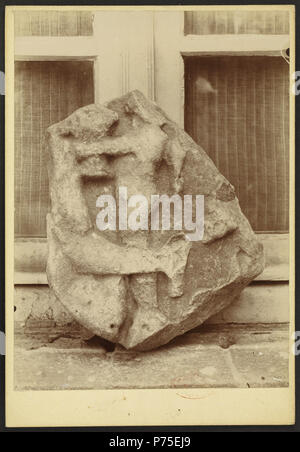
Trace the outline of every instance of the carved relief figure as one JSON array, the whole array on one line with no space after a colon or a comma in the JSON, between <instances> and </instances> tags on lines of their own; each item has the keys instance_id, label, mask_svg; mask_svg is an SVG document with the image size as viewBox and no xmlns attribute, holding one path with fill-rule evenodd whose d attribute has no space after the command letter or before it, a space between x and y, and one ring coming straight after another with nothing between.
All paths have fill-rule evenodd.
<instances>
[{"instance_id":1,"label":"carved relief figure","mask_svg":"<svg viewBox=\"0 0 300 452\"><path fill-rule=\"evenodd\" d=\"M130 348L147 349L167 342L175 336L197 325L229 303L262 269L262 251L248 222L241 212L232 187L216 169L205 153L155 105L138 92L134 91L103 106L93 105L81 108L63 121L48 128L49 169L51 212L47 217L49 246L49 255L47 272L50 285L62 303L66 306L76 319L94 333ZM152 231L146 230L130 231L119 227L116 232L95 230L95 220L91 217L83 191L84 177L101 179L106 193L116 196L120 187L127 187L128 195L141 194L150 202L151 195L166 187L171 194L196 192L207 196L207 220L203 243L193 245L181 231ZM221 254L228 255L230 247L232 255L227 261L227 268L222 276L218 266ZM219 257L215 259L216 281L211 280L211 261L217 242ZM163 164L167 168L164 174L159 169ZM199 265L198 278L195 263L198 258ZM226 292L226 300L221 299Z\"/></svg>"}]
</instances>

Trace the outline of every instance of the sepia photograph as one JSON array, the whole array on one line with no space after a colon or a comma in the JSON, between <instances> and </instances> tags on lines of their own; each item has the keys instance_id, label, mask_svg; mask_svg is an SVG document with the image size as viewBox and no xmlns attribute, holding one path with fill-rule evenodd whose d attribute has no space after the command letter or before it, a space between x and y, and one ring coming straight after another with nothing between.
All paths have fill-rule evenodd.
<instances>
[{"instance_id":1,"label":"sepia photograph","mask_svg":"<svg viewBox=\"0 0 300 452\"><path fill-rule=\"evenodd\" d=\"M226 422L227 400L234 401L227 420L232 423L292 423L294 418L294 355L292 351L294 324L294 94L292 88L295 58L294 41L295 25L294 6L263 6L127 7L14 6L6 8L6 71L10 74L6 100L8 129L6 145L7 201L7 233L11 238L6 303L8 329L8 422L12 425L37 425L38 411L30 421L16 402L46 411L42 400L60 400L66 417L51 425L87 425L95 425L95 409L86 422L77 411L92 404L93 394L106 413L98 411L100 425L218 424ZM162 406L165 400L167 408L156 415L156 403ZM71 420L72 399L80 395ZM56 411L48 410L54 420Z\"/></svg>"}]
</instances>

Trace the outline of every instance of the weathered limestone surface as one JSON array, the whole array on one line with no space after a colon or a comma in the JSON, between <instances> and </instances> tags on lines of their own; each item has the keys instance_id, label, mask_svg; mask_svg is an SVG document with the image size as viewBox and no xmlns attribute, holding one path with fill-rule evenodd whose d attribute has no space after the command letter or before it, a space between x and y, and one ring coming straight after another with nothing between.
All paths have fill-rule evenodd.
<instances>
[{"instance_id":1,"label":"weathered limestone surface","mask_svg":"<svg viewBox=\"0 0 300 452\"><path fill-rule=\"evenodd\" d=\"M165 344L173 338L198 325L230 304L241 292L245 286L263 270L263 251L241 210L233 188L219 172L205 152L156 105L148 100L138 91L134 91L105 105L89 105L78 110L61 122L50 127L47 132L47 145L49 153L49 168L51 211L47 218L49 251L47 273L50 286L59 300L79 322L93 333L131 349L146 350ZM143 194L149 202L152 194L204 195L205 217L203 240L196 242L187 241L183 231L133 231L129 230L99 231L96 225L96 200L100 194L113 194L116 198L120 186L127 187L128 195Z\"/></svg>"}]
</instances>

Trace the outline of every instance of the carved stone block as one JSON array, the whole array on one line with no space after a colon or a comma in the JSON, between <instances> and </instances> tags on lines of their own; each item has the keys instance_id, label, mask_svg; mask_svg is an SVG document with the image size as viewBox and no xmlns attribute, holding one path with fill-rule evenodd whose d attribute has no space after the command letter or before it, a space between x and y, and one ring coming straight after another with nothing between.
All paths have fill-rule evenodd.
<instances>
[{"instance_id":1,"label":"carved stone block","mask_svg":"<svg viewBox=\"0 0 300 452\"><path fill-rule=\"evenodd\" d=\"M232 185L222 176L206 153L155 104L149 101L137 90L103 105L91 105L81 108L62 121L49 127L46 138L49 160L51 211L47 218L47 229L49 249L47 272L49 284L60 301L79 322L93 333L130 349L147 350L165 344L173 338L198 325L230 304L263 269L263 250L241 210ZM142 195L149 205L153 194L170 196L204 195L204 233L200 241L187 240L189 229L176 230L166 228L133 230L125 226L119 208L132 210L125 202L131 196ZM97 201L100 195L112 195L116 200L117 212L115 220L116 228L101 230L97 227L97 216L100 210ZM127 199L119 195L126 188ZM170 208L170 220L174 221L174 212Z\"/></svg>"}]
</instances>

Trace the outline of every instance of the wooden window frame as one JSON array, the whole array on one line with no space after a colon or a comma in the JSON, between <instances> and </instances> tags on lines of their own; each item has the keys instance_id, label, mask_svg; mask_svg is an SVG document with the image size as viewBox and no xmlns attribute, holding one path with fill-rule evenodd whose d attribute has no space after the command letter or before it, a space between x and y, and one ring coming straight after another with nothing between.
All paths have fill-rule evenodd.
<instances>
[{"instance_id":1,"label":"wooden window frame","mask_svg":"<svg viewBox=\"0 0 300 452\"><path fill-rule=\"evenodd\" d=\"M94 32L92 36L77 37L15 37L15 61L87 60L94 60L94 90L96 103L103 103L132 89L139 89L163 108L171 118L183 127L184 123L184 56L249 55L281 56L284 49L290 47L289 35L184 35L184 11L143 11L127 13L115 11L95 11L93 24ZM47 245L47 238L24 238L15 238L15 284L48 284L46 275ZM256 280L260 281L289 281L289 252L290 244L289 234L258 234L257 235L264 245L266 258L266 269ZM132 29L131 22L136 20L136 15L139 15L139 26L142 33L137 40L128 30ZM120 24L118 37L114 32L118 19ZM291 64L290 75L295 70Z\"/></svg>"}]
</instances>

